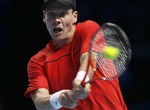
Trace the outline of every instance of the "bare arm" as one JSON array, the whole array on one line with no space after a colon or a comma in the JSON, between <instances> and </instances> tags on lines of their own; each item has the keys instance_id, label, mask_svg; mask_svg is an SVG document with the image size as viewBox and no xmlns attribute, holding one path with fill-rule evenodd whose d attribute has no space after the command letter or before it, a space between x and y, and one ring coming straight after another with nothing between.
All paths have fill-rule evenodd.
<instances>
[{"instance_id":1,"label":"bare arm","mask_svg":"<svg viewBox=\"0 0 150 110\"><path fill-rule=\"evenodd\" d=\"M41 89L37 89L37 90L32 92L31 95L31 97L34 103L36 108L38 109L36 110L49 110L47 109L51 110L55 110L54 109L49 102L50 95L48 90L44 88L39 88Z\"/></svg>"},{"instance_id":2,"label":"bare arm","mask_svg":"<svg viewBox=\"0 0 150 110\"><path fill-rule=\"evenodd\" d=\"M80 65L79 72L77 74L78 78L76 77L73 82L73 85L74 89L73 87L74 95L74 96L80 99L85 99L87 97L91 90L90 87L92 86L88 83L84 86L86 87L82 87L81 84L81 82L84 76L84 75L86 72L87 67L88 63L89 53L87 52L85 53L83 53L80 58ZM88 73L90 73L88 76L89 79L92 77L93 73L91 69L90 69ZM78 74L82 74L83 72L83 75L79 75L78 77Z\"/></svg>"},{"instance_id":3,"label":"bare arm","mask_svg":"<svg viewBox=\"0 0 150 110\"><path fill-rule=\"evenodd\" d=\"M50 97L53 95L48 93L50 92L46 89L44 88L40 88L31 93L31 97L34 103L37 110L56 110L50 103ZM59 101L62 106L68 108L74 108L77 104L78 99L77 101L77 99L73 97L72 92L71 90L61 90L64 91L60 93L62 94L59 96Z\"/></svg>"},{"instance_id":4,"label":"bare arm","mask_svg":"<svg viewBox=\"0 0 150 110\"><path fill-rule=\"evenodd\" d=\"M59 97L59 101L63 108L64 107L68 108L70 109L75 107L76 105L77 107L78 99L83 99L87 97L90 91L90 84L85 84L87 85L83 88L81 85L81 80L74 80L73 83L74 86L73 90L63 90L63 91ZM44 88L40 88L36 90L31 93L31 97L34 103L36 108L38 109L36 110L56 110L52 105L51 106L50 99L53 94L51 94L50 95L49 90L48 90ZM86 53L82 55L80 60L81 64L79 71L86 71L86 66L88 62L88 53Z\"/></svg>"},{"instance_id":5,"label":"bare arm","mask_svg":"<svg viewBox=\"0 0 150 110\"><path fill-rule=\"evenodd\" d=\"M83 53L80 58L80 66L79 71L86 71L87 66L88 62L89 53L87 52L85 53Z\"/></svg>"}]
</instances>

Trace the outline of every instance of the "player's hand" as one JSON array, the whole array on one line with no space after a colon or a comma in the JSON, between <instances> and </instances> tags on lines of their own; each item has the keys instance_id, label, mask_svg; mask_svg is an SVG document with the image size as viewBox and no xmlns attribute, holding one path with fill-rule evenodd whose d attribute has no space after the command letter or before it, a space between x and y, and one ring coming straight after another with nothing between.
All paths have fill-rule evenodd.
<instances>
[{"instance_id":1,"label":"player's hand","mask_svg":"<svg viewBox=\"0 0 150 110\"><path fill-rule=\"evenodd\" d=\"M75 79L74 78L73 85L73 93L74 97L78 98L79 99L83 99L87 98L87 97L89 94L91 90L91 86L88 82L85 86L86 87L82 87L81 84L81 80Z\"/></svg>"},{"instance_id":2,"label":"player's hand","mask_svg":"<svg viewBox=\"0 0 150 110\"><path fill-rule=\"evenodd\" d=\"M71 109L77 106L78 102L78 100L75 96L74 98L73 91L71 90L64 90L62 94L61 93L59 100L60 98L60 102L62 106L67 108L70 109Z\"/></svg>"}]
</instances>

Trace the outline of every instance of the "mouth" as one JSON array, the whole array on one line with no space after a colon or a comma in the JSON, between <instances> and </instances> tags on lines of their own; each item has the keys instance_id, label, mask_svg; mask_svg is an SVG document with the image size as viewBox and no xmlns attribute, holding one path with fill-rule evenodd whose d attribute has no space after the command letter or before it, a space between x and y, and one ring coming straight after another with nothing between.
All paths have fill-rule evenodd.
<instances>
[{"instance_id":1,"label":"mouth","mask_svg":"<svg viewBox=\"0 0 150 110\"><path fill-rule=\"evenodd\" d=\"M57 34L63 31L62 28L58 27L54 27L56 28L53 28L53 32Z\"/></svg>"}]
</instances>

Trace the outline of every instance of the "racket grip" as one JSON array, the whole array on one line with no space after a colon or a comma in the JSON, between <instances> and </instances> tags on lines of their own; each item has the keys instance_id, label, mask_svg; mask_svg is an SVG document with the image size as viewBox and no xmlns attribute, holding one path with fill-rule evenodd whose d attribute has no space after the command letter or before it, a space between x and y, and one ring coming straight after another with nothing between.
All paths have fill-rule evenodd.
<instances>
[{"instance_id":1,"label":"racket grip","mask_svg":"<svg viewBox=\"0 0 150 110\"><path fill-rule=\"evenodd\" d=\"M86 82L82 81L81 84L81 85L84 89Z\"/></svg>"},{"instance_id":2,"label":"racket grip","mask_svg":"<svg viewBox=\"0 0 150 110\"><path fill-rule=\"evenodd\" d=\"M79 71L77 74L77 75L75 79L79 80L83 80L81 82L81 86L84 87L85 87L86 82L89 81L89 77L87 72L83 71Z\"/></svg>"}]
</instances>

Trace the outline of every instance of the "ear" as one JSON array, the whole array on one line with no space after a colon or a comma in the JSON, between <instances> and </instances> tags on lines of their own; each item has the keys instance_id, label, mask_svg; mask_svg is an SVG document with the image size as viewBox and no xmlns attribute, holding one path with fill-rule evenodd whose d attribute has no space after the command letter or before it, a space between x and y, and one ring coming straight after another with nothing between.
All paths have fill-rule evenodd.
<instances>
[{"instance_id":1,"label":"ear","mask_svg":"<svg viewBox=\"0 0 150 110\"><path fill-rule=\"evenodd\" d=\"M77 21L78 16L78 12L76 11L74 11L73 14L73 23L76 23Z\"/></svg>"},{"instance_id":2,"label":"ear","mask_svg":"<svg viewBox=\"0 0 150 110\"><path fill-rule=\"evenodd\" d=\"M47 12L43 11L43 21L45 24L46 20L45 13Z\"/></svg>"}]
</instances>

